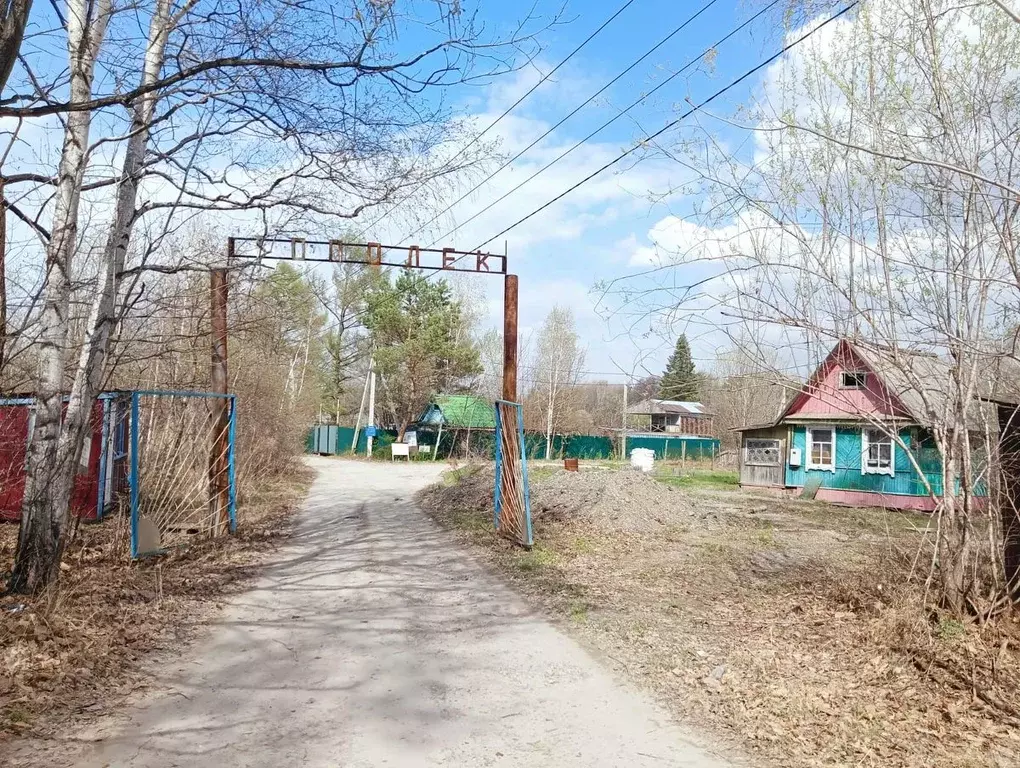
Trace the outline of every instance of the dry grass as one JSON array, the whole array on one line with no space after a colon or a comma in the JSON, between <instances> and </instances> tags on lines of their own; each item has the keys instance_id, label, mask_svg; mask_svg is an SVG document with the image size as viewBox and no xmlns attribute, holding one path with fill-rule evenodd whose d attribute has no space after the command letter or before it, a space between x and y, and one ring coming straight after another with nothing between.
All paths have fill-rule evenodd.
<instances>
[{"instance_id":1,"label":"dry grass","mask_svg":"<svg viewBox=\"0 0 1020 768\"><path fill-rule=\"evenodd\" d=\"M924 600L923 586L907 579L924 518L879 510L861 510L704 487L670 487L631 472L558 473L532 484L537 548L524 553L491 534L491 472L461 470L455 484L439 485L423 494L423 503L442 523L460 530L528 596L560 618L571 631L664 701L681 720L698 724L759 764L798 768L802 766L978 766L1013 767L1020 764L1020 626L1016 613L982 626L953 622Z\"/></svg>"},{"instance_id":2,"label":"dry grass","mask_svg":"<svg viewBox=\"0 0 1020 768\"><path fill-rule=\"evenodd\" d=\"M248 498L239 513L238 535L199 541L164 556L132 563L127 556L127 526L119 519L78 527L66 550L59 591L33 598L11 595L0 598L0 742L19 733L46 733L76 714L102 710L144 683L137 661L149 651L179 649L221 597L243 585L257 570L266 553L287 531L291 514L312 480L312 472L298 465L285 479ZM0 525L0 569L6 571L13 559L18 529L16 524Z\"/></svg>"}]
</instances>

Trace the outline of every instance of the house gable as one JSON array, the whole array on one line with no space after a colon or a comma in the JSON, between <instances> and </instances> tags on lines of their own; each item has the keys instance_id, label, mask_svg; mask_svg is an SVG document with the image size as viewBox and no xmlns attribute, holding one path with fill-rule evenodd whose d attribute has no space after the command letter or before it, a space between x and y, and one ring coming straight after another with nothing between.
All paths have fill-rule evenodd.
<instances>
[{"instance_id":1,"label":"house gable","mask_svg":"<svg viewBox=\"0 0 1020 768\"><path fill-rule=\"evenodd\" d=\"M909 418L910 414L897 395L888 388L886 384L861 355L855 351L852 345L844 340L833 349L786 408L781 419L799 418L836 419L873 416ZM852 374L865 373L863 386L846 386L849 382L844 380L843 373Z\"/></svg>"}]
</instances>

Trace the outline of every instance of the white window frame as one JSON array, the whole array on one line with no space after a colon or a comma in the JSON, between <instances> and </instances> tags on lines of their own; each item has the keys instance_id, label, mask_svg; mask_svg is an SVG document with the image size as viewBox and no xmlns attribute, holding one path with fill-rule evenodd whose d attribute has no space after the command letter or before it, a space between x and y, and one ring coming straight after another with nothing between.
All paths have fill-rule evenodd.
<instances>
[{"instance_id":1,"label":"white window frame","mask_svg":"<svg viewBox=\"0 0 1020 768\"><path fill-rule=\"evenodd\" d=\"M805 470L819 470L835 472L836 452L836 431L834 426L827 425L813 426L808 425L806 429L805 441L806 445ZM813 453L812 448L814 442L812 438L814 432L828 432L830 436L830 442L832 447L831 454L831 463L826 464L822 463L815 463L812 458Z\"/></svg>"},{"instance_id":2,"label":"white window frame","mask_svg":"<svg viewBox=\"0 0 1020 768\"><path fill-rule=\"evenodd\" d=\"M861 435L862 448L861 465L861 471L862 475L871 474L883 474L893 477L895 474L895 440L893 436L876 427L863 427ZM888 440L890 448L890 458L888 467L868 467L868 460L869 449L872 444L869 438L869 432L873 431L881 433L884 441Z\"/></svg>"},{"instance_id":3,"label":"white window frame","mask_svg":"<svg viewBox=\"0 0 1020 768\"><path fill-rule=\"evenodd\" d=\"M866 370L840 370L840 382L839 389L856 390L867 389L867 378L868 374ZM861 383L857 384L849 385L845 383L845 376L852 375L861 377Z\"/></svg>"}]
</instances>

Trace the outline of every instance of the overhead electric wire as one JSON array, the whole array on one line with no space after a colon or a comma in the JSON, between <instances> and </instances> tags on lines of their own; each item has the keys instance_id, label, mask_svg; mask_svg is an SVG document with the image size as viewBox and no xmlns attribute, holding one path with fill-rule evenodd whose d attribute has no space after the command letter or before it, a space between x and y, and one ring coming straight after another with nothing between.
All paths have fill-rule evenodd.
<instances>
[{"instance_id":1,"label":"overhead electric wire","mask_svg":"<svg viewBox=\"0 0 1020 768\"><path fill-rule=\"evenodd\" d=\"M641 140L632 147L550 200L469 251L474 252L523 223L625 158L647 143L660 136L755 73L767 66L818 31L847 13L860 4L860 0L852 2L795 40L783 46L780 50L740 76L659 130ZM770 4L722 38L720 42L727 40L765 11L777 4L778 0ZM355 314L353 321L363 320L368 310ZM424 280L428 280L439 271L425 275ZM483 212L504 198L500 198L478 214ZM701 53L692 63L698 61L706 53ZM584 143L587 137L573 147L569 151ZM711 50L721 43L717 43L706 50ZM459 229L463 224L453 230Z\"/></svg>"},{"instance_id":2,"label":"overhead electric wire","mask_svg":"<svg viewBox=\"0 0 1020 768\"><path fill-rule=\"evenodd\" d=\"M462 155L508 115L599 34L636 0L628 0L620 7L584 40L577 46L563 59L511 105L491 123L475 136L454 155L451 161ZM369 230L389 215L412 195L421 189L427 182L423 181L402 200L394 205L387 213L383 214L367 225L363 230Z\"/></svg>"},{"instance_id":3,"label":"overhead electric wire","mask_svg":"<svg viewBox=\"0 0 1020 768\"><path fill-rule=\"evenodd\" d=\"M648 57L674 37L719 0L709 0L703 6L628 66L538 137L439 213L397 242L404 242L423 230L431 224L437 221L454 207L483 186L538 144L636 67ZM780 0L774 0L773 6ZM439 238L431 244L438 243Z\"/></svg>"},{"instance_id":4,"label":"overhead electric wire","mask_svg":"<svg viewBox=\"0 0 1020 768\"><path fill-rule=\"evenodd\" d=\"M480 216L559 162L626 114L693 66L710 52L716 49L774 7L779 4L780 0L773 0L771 2L717 41L709 46L685 65L658 84L651 90L641 96L614 116L524 180L498 198L446 233L435 240L433 244L440 241Z\"/></svg>"},{"instance_id":5,"label":"overhead electric wire","mask_svg":"<svg viewBox=\"0 0 1020 768\"><path fill-rule=\"evenodd\" d=\"M520 225L627 157L642 147L676 126L693 113L698 111L749 77L767 66L796 46L829 24L847 13L859 4L861 0L855 0L795 40L785 45L777 52L740 76L654 133L642 139L632 147L550 200L470 250L476 251ZM476 217L500 201L498 200L471 218ZM530 181L533 176L524 182Z\"/></svg>"},{"instance_id":6,"label":"overhead electric wire","mask_svg":"<svg viewBox=\"0 0 1020 768\"><path fill-rule=\"evenodd\" d=\"M588 136L576 144L560 156L549 163L511 191L512 192L519 188L554 163L557 162L621 116L638 103L654 93L672 80L695 63L699 61L710 51L715 49L748 26L763 14L779 3L779 0L773 0L771 3L764 7L752 16L734 28L728 33L706 49L682 68L671 75L654 89L633 104L628 107ZM714 98L724 91L729 89L748 76L777 58L798 43L799 40L787 46L786 46L778 53L765 62L765 64L759 66L745 74L738 80L732 83L711 98ZM603 170L621 159L635 150L632 148L612 162L573 187L569 189L558 197L547 203L542 207L546 207L575 189L579 186L592 178ZM511 193L508 193L492 203L467 221L469 221L476 217L496 204ZM504 230L501 234L507 232L524 221L539 211L535 211ZM856 0L853 4L825 22L820 26L823 26L835 18L845 13L860 0ZM353 319L356 321L364 318L367 314L367 310L357 313ZM687 114L667 126L655 135L659 135L681 119ZM429 274L424 277L426 281L430 280L433 276L439 273L439 271ZM464 222L453 229L447 235L452 233L468 222ZM484 242L483 245L487 244L500 235L495 235ZM480 250L481 246L470 250L474 251ZM462 257L458 257L454 262L458 261Z\"/></svg>"}]
</instances>

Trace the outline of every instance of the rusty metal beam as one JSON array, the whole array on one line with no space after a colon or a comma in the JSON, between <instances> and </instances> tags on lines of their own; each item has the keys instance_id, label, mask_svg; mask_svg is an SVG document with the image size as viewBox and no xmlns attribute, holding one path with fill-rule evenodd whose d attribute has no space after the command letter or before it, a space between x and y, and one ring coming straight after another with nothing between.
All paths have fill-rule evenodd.
<instances>
[{"instance_id":1,"label":"rusty metal beam","mask_svg":"<svg viewBox=\"0 0 1020 768\"><path fill-rule=\"evenodd\" d=\"M518 276L509 274L505 276L504 295L504 352L502 398L510 402L518 402L517 396L518 350Z\"/></svg>"},{"instance_id":2,"label":"rusty metal beam","mask_svg":"<svg viewBox=\"0 0 1020 768\"><path fill-rule=\"evenodd\" d=\"M453 248L423 248L417 245L395 246L372 242L358 243L307 240L303 238L265 238L231 237L229 241L229 259L270 260L289 260L357 264L374 267L385 266L436 271L448 271L487 274L507 274L507 255L477 251L471 252L460 251ZM386 259L388 252L398 252L400 259ZM282 252L273 252L273 245L286 245ZM434 255L432 264L428 263L428 255Z\"/></svg>"}]
</instances>

